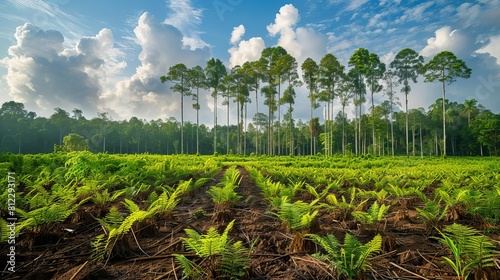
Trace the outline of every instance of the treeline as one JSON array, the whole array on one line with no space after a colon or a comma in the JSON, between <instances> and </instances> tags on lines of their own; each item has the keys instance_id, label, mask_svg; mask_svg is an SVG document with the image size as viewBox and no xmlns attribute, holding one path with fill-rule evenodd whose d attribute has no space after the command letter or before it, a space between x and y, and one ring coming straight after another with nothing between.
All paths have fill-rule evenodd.
<instances>
[{"instance_id":1,"label":"treeline","mask_svg":"<svg viewBox=\"0 0 500 280\"><path fill-rule=\"evenodd\" d=\"M299 77L297 60L281 47L268 47L262 51L260 59L227 69L219 59L211 58L205 67L197 66L189 69L182 63L173 66L159 79L180 96L181 111L180 122L176 119L144 121L133 117L127 121L113 121L105 112L90 120L85 119L81 110L76 109L69 113L58 107L50 118L39 118L32 112L26 112L23 104L12 102L4 103L0 112L2 152L36 153L54 151L54 145L61 145L63 137L72 132L89 139L90 151L114 153L147 153L170 154L178 153L203 154L224 153L282 155L334 154L415 155L498 155L500 140L500 117L478 104L475 99L465 100L463 104L447 101L445 94L446 87L458 78L470 78L471 70L451 52L443 51L427 62L412 49L402 49L388 66L382 63L377 55L363 48L357 49L349 59L348 70L331 54L327 54L318 63L309 57L300 65L303 77ZM422 108L409 110L407 96L419 76L423 76L426 82L438 82L442 84L442 96L426 110ZM212 128L199 124L199 92L203 89L210 90L215 108ZM304 85L308 88L310 118L307 122L294 120L295 88ZM236 117L226 115L227 125L219 125L217 109L221 97L223 105L237 107L237 125L229 126L229 119ZM184 97L191 97L194 101L193 108L197 114L196 123L184 122ZM397 87L405 94L404 111L394 112L394 108L400 104L394 94ZM325 120L322 124L313 111L320 106L325 106ZM246 123L248 106L255 106L256 112L251 123ZM374 104L374 94L383 94L388 98L380 104ZM345 112L349 106L354 106L355 115L353 119L348 119ZM334 102L341 105L342 111L334 113ZM363 112L362 107L368 100L369 112ZM264 109L257 106L263 102L258 98L263 98Z\"/></svg>"},{"instance_id":2,"label":"treeline","mask_svg":"<svg viewBox=\"0 0 500 280\"><path fill-rule=\"evenodd\" d=\"M180 122L175 119L144 121L134 117L129 120L120 121L110 120L105 113L91 119L84 118L77 108L70 113L58 108L50 118L36 117L35 113L25 111L23 104L10 101L3 104L0 110L0 131L1 139L0 152L23 153L48 153L54 151L54 145L60 145L64 136L74 132L88 139L91 152L174 154L180 153ZM500 115L485 109L474 100L468 100L464 103L447 102L448 155L499 155L500 147ZM409 110L410 135L409 144L409 154L419 156L431 156L440 155L442 150L441 131L442 119L441 114L442 102L440 98L426 110L421 108ZM375 125L378 145L376 155L392 155L392 143L396 155L406 155L405 134L405 124L406 114L402 111L394 113L393 129L394 141L391 141L391 125L389 113L388 102L375 106ZM276 142L275 153L279 154L277 146L281 146L281 155L310 155L310 126L300 120L292 123L293 146L290 152L290 119L284 118L280 125L274 123L274 134L280 134L281 142ZM342 126L345 128L346 153L354 155L355 127L355 120L346 118L340 111L331 123L326 126L333 131L331 154L342 154ZM267 136L266 119L257 119L248 125L243 137L244 144L242 153L267 154ZM234 125L228 127L219 125L217 129L218 133L217 152L221 154L237 153L238 127ZM199 154L213 154L213 137L214 129L202 124L199 128ZM361 154L373 153L370 132L372 120L371 114L362 114L362 143ZM184 153L196 154L196 124L187 121L184 125ZM319 118L314 118L313 127L318 153L327 154L327 149L325 135L325 124L319 124Z\"/></svg>"}]
</instances>

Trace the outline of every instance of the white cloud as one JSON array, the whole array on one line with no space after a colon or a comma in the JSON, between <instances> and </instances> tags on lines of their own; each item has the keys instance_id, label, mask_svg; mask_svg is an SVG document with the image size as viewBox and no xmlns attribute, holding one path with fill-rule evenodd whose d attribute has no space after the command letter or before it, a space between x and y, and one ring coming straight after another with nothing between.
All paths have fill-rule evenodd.
<instances>
[{"instance_id":1,"label":"white cloud","mask_svg":"<svg viewBox=\"0 0 500 280\"><path fill-rule=\"evenodd\" d=\"M389 65L394 59L396 54L395 53L391 51L392 52L387 53L384 55L380 57L380 61L386 64L386 69L390 68L389 67Z\"/></svg>"},{"instance_id":2,"label":"white cloud","mask_svg":"<svg viewBox=\"0 0 500 280\"><path fill-rule=\"evenodd\" d=\"M108 89L101 97L101 110L107 111L120 118L135 116L151 119L161 117L178 117L180 110L179 106L180 100L178 94L174 95L167 84L161 84L159 77L167 74L169 67L182 62L188 67L199 65L203 67L210 56L210 51L207 47L193 50L185 48L183 44L183 36L179 30L171 25L159 22L150 13L144 13L139 19L134 34L141 49L139 56L140 65L136 69L135 74L117 83L115 88Z\"/></svg>"},{"instance_id":3,"label":"white cloud","mask_svg":"<svg viewBox=\"0 0 500 280\"><path fill-rule=\"evenodd\" d=\"M231 55L230 60L230 66L231 68L237 65L241 65L248 61L254 61L259 59L262 51L264 50L265 46L264 40L260 37L253 37L252 39L246 40L241 41L236 45L230 48L228 51Z\"/></svg>"},{"instance_id":4,"label":"white cloud","mask_svg":"<svg viewBox=\"0 0 500 280\"><path fill-rule=\"evenodd\" d=\"M500 66L500 35L496 35L498 36L493 36L490 38L490 42L485 46L478 50L476 51L479 53L488 53L492 56L496 58L497 64L499 64Z\"/></svg>"},{"instance_id":5,"label":"white cloud","mask_svg":"<svg viewBox=\"0 0 500 280\"><path fill-rule=\"evenodd\" d=\"M314 29L301 27L294 29L294 26L299 22L299 14L297 9L293 5L289 4L280 8L279 13L276 14L275 22L267 26L268 33L272 36L280 35L278 41L277 45L281 46L287 50L287 52L294 56L300 65L308 56L318 61L326 52L327 40L324 34L316 32Z\"/></svg>"},{"instance_id":6,"label":"white cloud","mask_svg":"<svg viewBox=\"0 0 500 280\"><path fill-rule=\"evenodd\" d=\"M403 15L398 19L394 22L399 23L403 23L409 21L418 21L416 22L422 21L428 18L425 13L430 7L434 5L434 1L428 1L408 9L404 11Z\"/></svg>"},{"instance_id":7,"label":"white cloud","mask_svg":"<svg viewBox=\"0 0 500 280\"><path fill-rule=\"evenodd\" d=\"M7 68L6 80L9 94L15 101L25 103L26 107L42 114L51 114L54 107L72 108L76 107L86 110L93 110L97 105L97 99L108 80L106 72L117 73L126 65L120 61L122 52L114 48L114 40L112 32L106 29L101 30L98 35L81 39L77 46L72 48L63 48L64 38L59 31L51 30L44 30L30 23L18 27L15 34L16 44L9 48L9 56L2 59L0 64Z\"/></svg>"},{"instance_id":8,"label":"white cloud","mask_svg":"<svg viewBox=\"0 0 500 280\"><path fill-rule=\"evenodd\" d=\"M245 28L244 26L240 24L239 26L233 28L231 35L230 43L235 44L239 42L244 34L245 34Z\"/></svg>"},{"instance_id":9,"label":"white cloud","mask_svg":"<svg viewBox=\"0 0 500 280\"><path fill-rule=\"evenodd\" d=\"M202 40L199 36L200 35L199 26L201 24L203 11L199 9L194 8L190 0L167 0L168 6L172 12L169 15L167 19L165 19L164 23L171 25L178 29L184 36L183 41L184 45L189 46L192 50L208 46L208 44Z\"/></svg>"},{"instance_id":10,"label":"white cloud","mask_svg":"<svg viewBox=\"0 0 500 280\"><path fill-rule=\"evenodd\" d=\"M474 25L480 15L480 13L481 9L479 5L473 5L470 3L464 3L458 7L457 10L457 14L460 19L460 20L464 26L467 26Z\"/></svg>"},{"instance_id":11,"label":"white cloud","mask_svg":"<svg viewBox=\"0 0 500 280\"><path fill-rule=\"evenodd\" d=\"M347 8L347 10L351 10L349 11L355 10L362 6L363 5L369 1L367 0L352 0L350 4Z\"/></svg>"},{"instance_id":12,"label":"white cloud","mask_svg":"<svg viewBox=\"0 0 500 280\"><path fill-rule=\"evenodd\" d=\"M435 31L435 37L432 37L427 40L427 44L420 52L420 54L426 57L429 57L434 55L441 51L447 50L453 52L458 56L471 54L469 47L470 47L470 40L467 36L463 35L458 29L452 30L450 26L445 26Z\"/></svg>"}]
</instances>

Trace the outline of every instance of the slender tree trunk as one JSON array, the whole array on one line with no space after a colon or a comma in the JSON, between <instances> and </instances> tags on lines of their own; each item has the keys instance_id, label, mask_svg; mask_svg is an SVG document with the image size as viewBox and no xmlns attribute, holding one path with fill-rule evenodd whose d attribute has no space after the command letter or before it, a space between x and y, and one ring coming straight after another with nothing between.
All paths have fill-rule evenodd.
<instances>
[{"instance_id":1,"label":"slender tree trunk","mask_svg":"<svg viewBox=\"0 0 500 280\"><path fill-rule=\"evenodd\" d=\"M242 114L242 110L240 110L240 104L236 103L237 109L237 150L237 154L241 154L241 150L240 135L240 114Z\"/></svg>"},{"instance_id":2,"label":"slender tree trunk","mask_svg":"<svg viewBox=\"0 0 500 280\"><path fill-rule=\"evenodd\" d=\"M229 94L228 92L227 99L227 125L226 134L227 132L226 139L226 154L229 154L229 108Z\"/></svg>"},{"instance_id":3,"label":"slender tree trunk","mask_svg":"<svg viewBox=\"0 0 500 280\"><path fill-rule=\"evenodd\" d=\"M437 131L435 134L435 152L436 156L439 156L438 147L438 142Z\"/></svg>"},{"instance_id":4,"label":"slender tree trunk","mask_svg":"<svg viewBox=\"0 0 500 280\"><path fill-rule=\"evenodd\" d=\"M281 115L280 110L281 106L279 102L280 98L281 98L280 93L281 82L279 77L278 86L278 124L278 128L277 126L278 134L278 139L277 143L278 147L278 155L281 155Z\"/></svg>"},{"instance_id":5,"label":"slender tree trunk","mask_svg":"<svg viewBox=\"0 0 500 280\"><path fill-rule=\"evenodd\" d=\"M196 109L197 114L196 119L197 117L197 121L196 138L196 153L199 154L199 90L197 87L197 105L198 105Z\"/></svg>"},{"instance_id":6,"label":"slender tree trunk","mask_svg":"<svg viewBox=\"0 0 500 280\"><path fill-rule=\"evenodd\" d=\"M311 144L310 142L311 155L314 155L313 144L314 146L313 129L313 110L314 102L312 94L313 94L311 90L310 105L310 121L309 126L310 134L310 138Z\"/></svg>"},{"instance_id":7,"label":"slender tree trunk","mask_svg":"<svg viewBox=\"0 0 500 280\"><path fill-rule=\"evenodd\" d=\"M346 153L345 148L345 117L345 106L342 106L342 152L344 157Z\"/></svg>"},{"instance_id":8,"label":"slender tree trunk","mask_svg":"<svg viewBox=\"0 0 500 280\"><path fill-rule=\"evenodd\" d=\"M372 113L372 129L373 147L373 153L375 156L376 152L376 144L375 127L375 122L374 105L374 96L373 89L372 87L371 95L371 99L372 107L371 105Z\"/></svg>"},{"instance_id":9,"label":"slender tree trunk","mask_svg":"<svg viewBox=\"0 0 500 280\"><path fill-rule=\"evenodd\" d=\"M214 89L214 144L213 142L214 155L217 151L217 91L218 90Z\"/></svg>"},{"instance_id":10,"label":"slender tree trunk","mask_svg":"<svg viewBox=\"0 0 500 280\"><path fill-rule=\"evenodd\" d=\"M244 112L244 132L243 137L244 155L248 154L247 153L247 145L246 141L247 133L247 107L248 107L247 103L245 103Z\"/></svg>"},{"instance_id":11,"label":"slender tree trunk","mask_svg":"<svg viewBox=\"0 0 500 280\"><path fill-rule=\"evenodd\" d=\"M412 155L415 156L415 127L412 127L412 150L413 148L412 152Z\"/></svg>"},{"instance_id":12,"label":"slender tree trunk","mask_svg":"<svg viewBox=\"0 0 500 280\"><path fill-rule=\"evenodd\" d=\"M184 140L183 122L183 98L184 96L182 92L181 93L181 128L180 126L181 134L181 154L185 153L184 152L183 146ZM182 82L181 80L181 84L182 86Z\"/></svg>"},{"instance_id":13,"label":"slender tree trunk","mask_svg":"<svg viewBox=\"0 0 500 280\"><path fill-rule=\"evenodd\" d=\"M446 157L446 119L445 100L445 83L443 80L442 85L442 91L443 97L442 95L443 101L442 99L443 117L443 153L442 151L443 157ZM442 76L444 79L444 67L442 70Z\"/></svg>"},{"instance_id":14,"label":"slender tree trunk","mask_svg":"<svg viewBox=\"0 0 500 280\"><path fill-rule=\"evenodd\" d=\"M409 117L408 106L408 92L405 92L405 100L406 108L405 106L406 114L406 122L405 126L406 134L406 154L408 158L409 156L409 127L408 129L409 124L408 115Z\"/></svg>"},{"instance_id":15,"label":"slender tree trunk","mask_svg":"<svg viewBox=\"0 0 500 280\"><path fill-rule=\"evenodd\" d=\"M259 136L259 129L260 129L259 125L259 121L257 119L256 130L256 144L255 148L256 154L257 156L259 153L259 140L258 142ZM258 90L256 85L255 95L256 103L256 115L259 116L258 98Z\"/></svg>"},{"instance_id":16,"label":"slender tree trunk","mask_svg":"<svg viewBox=\"0 0 500 280\"><path fill-rule=\"evenodd\" d=\"M422 136L423 138L422 133L422 127L420 123L420 149L421 159L423 159L423 143Z\"/></svg>"}]
</instances>

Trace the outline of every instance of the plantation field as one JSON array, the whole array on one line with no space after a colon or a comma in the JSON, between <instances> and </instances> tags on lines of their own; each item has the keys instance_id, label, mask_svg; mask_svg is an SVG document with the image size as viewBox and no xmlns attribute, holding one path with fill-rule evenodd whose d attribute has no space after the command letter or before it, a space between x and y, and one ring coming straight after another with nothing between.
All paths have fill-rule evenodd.
<instances>
[{"instance_id":1,"label":"plantation field","mask_svg":"<svg viewBox=\"0 0 500 280\"><path fill-rule=\"evenodd\" d=\"M7 224L9 197L9 180L15 181L15 204L17 221L15 231L15 273L9 273L6 265L0 277L14 279L326 279L500 279L500 162L498 158L382 158L226 156L204 156L114 155L80 152L31 155L0 155L1 189L1 264L7 264L12 238ZM9 178L8 172L16 173Z\"/></svg>"}]
</instances>

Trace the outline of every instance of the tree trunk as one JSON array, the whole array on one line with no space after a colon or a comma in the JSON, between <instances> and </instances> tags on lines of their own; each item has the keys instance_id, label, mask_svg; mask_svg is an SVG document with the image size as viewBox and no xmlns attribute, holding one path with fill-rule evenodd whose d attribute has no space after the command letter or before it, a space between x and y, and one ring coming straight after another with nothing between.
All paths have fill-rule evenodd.
<instances>
[{"instance_id":1,"label":"tree trunk","mask_svg":"<svg viewBox=\"0 0 500 280\"><path fill-rule=\"evenodd\" d=\"M422 127L420 124L420 149L421 159L423 159L423 147L422 132Z\"/></svg>"},{"instance_id":2,"label":"tree trunk","mask_svg":"<svg viewBox=\"0 0 500 280\"><path fill-rule=\"evenodd\" d=\"M406 134L406 154L408 158L409 156L409 130L408 125L409 127L408 115L409 111L408 113L408 92L405 92L405 100L406 108L405 106L406 114L405 126Z\"/></svg>"},{"instance_id":3,"label":"tree trunk","mask_svg":"<svg viewBox=\"0 0 500 280\"><path fill-rule=\"evenodd\" d=\"M229 95L228 93L227 100L227 127L226 131L227 135L226 136L226 154L229 154L229 108Z\"/></svg>"},{"instance_id":4,"label":"tree trunk","mask_svg":"<svg viewBox=\"0 0 500 280\"><path fill-rule=\"evenodd\" d=\"M214 89L214 144L213 142L214 155L217 151L217 91L218 90Z\"/></svg>"},{"instance_id":5,"label":"tree trunk","mask_svg":"<svg viewBox=\"0 0 500 280\"><path fill-rule=\"evenodd\" d=\"M373 153L375 156L376 152L376 144L375 127L375 123L374 106L374 97L373 88L371 93L372 111L372 130L373 148Z\"/></svg>"},{"instance_id":6,"label":"tree trunk","mask_svg":"<svg viewBox=\"0 0 500 280\"><path fill-rule=\"evenodd\" d=\"M413 148L412 153L414 157L415 155L415 149L416 151L415 146L415 127L413 127L412 130L412 150Z\"/></svg>"},{"instance_id":7,"label":"tree trunk","mask_svg":"<svg viewBox=\"0 0 500 280\"><path fill-rule=\"evenodd\" d=\"M443 93L442 99L443 117L443 153L442 151L443 157L446 157L446 119L445 100L445 83L443 80L442 85L442 95ZM444 77L444 69L443 67L442 74L443 79Z\"/></svg>"}]
</instances>

